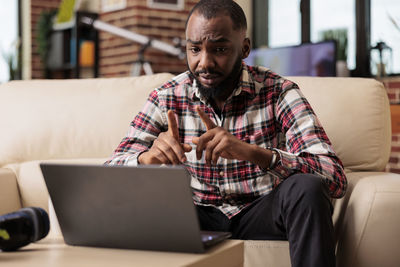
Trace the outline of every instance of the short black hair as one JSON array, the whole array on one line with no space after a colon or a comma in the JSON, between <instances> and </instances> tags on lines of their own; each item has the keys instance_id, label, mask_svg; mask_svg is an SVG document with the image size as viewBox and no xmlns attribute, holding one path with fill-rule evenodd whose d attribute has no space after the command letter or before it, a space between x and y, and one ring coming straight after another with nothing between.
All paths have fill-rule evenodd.
<instances>
[{"instance_id":1,"label":"short black hair","mask_svg":"<svg viewBox=\"0 0 400 267\"><path fill-rule=\"evenodd\" d=\"M207 19L211 19L216 17L221 14L225 14L229 16L233 23L233 29L236 30L247 29L247 22L246 17L242 9L235 1L231 0L200 0L193 8L190 12L186 21L185 29L187 27L188 21L193 13L197 12L203 16Z\"/></svg>"}]
</instances>

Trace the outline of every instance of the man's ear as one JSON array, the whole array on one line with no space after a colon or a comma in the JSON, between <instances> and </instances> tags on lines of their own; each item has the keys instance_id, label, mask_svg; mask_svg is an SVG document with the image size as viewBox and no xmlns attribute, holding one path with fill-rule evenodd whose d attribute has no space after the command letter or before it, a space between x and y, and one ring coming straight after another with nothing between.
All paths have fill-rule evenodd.
<instances>
[{"instance_id":1,"label":"man's ear","mask_svg":"<svg viewBox=\"0 0 400 267\"><path fill-rule=\"evenodd\" d=\"M243 41L242 46L242 59L243 59L247 58L250 52L251 48L250 49L251 45L251 42L249 38L245 38Z\"/></svg>"}]
</instances>

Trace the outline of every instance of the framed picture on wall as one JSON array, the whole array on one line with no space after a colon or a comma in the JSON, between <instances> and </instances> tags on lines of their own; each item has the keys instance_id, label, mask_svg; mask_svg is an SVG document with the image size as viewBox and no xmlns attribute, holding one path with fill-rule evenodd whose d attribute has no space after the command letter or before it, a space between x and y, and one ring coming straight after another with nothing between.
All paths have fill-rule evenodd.
<instances>
[{"instance_id":1,"label":"framed picture on wall","mask_svg":"<svg viewBox=\"0 0 400 267\"><path fill-rule=\"evenodd\" d=\"M149 7L154 8L166 9L173 10L182 10L184 7L184 0L147 0L147 3Z\"/></svg>"},{"instance_id":2,"label":"framed picture on wall","mask_svg":"<svg viewBox=\"0 0 400 267\"><path fill-rule=\"evenodd\" d=\"M109 12L125 9L127 6L126 0L102 0L101 2L101 6L102 12Z\"/></svg>"}]
</instances>

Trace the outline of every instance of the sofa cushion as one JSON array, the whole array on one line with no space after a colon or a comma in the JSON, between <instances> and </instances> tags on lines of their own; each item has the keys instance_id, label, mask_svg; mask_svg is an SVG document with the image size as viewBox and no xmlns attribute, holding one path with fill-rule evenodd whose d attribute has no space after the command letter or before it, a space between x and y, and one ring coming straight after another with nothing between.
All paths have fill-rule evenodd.
<instances>
[{"instance_id":1,"label":"sofa cushion","mask_svg":"<svg viewBox=\"0 0 400 267\"><path fill-rule=\"evenodd\" d=\"M151 90L157 87L172 77L172 74L163 73L147 76L120 78L89 79L77 80L45 80L13 81L0 86L0 123L2 130L0 134L0 166L10 163L46 159L90 158L109 157L128 129L129 125L133 118L142 107Z\"/></svg>"},{"instance_id":2,"label":"sofa cushion","mask_svg":"<svg viewBox=\"0 0 400 267\"><path fill-rule=\"evenodd\" d=\"M262 267L266 266L281 267L290 267L291 265L289 253L289 245L288 241L266 241L250 240L246 240L244 246L244 267Z\"/></svg>"},{"instance_id":3,"label":"sofa cushion","mask_svg":"<svg viewBox=\"0 0 400 267\"><path fill-rule=\"evenodd\" d=\"M389 158L391 146L391 128L389 104L387 94L383 84L373 79L357 78L344 78L290 77L290 79L297 83L315 111L319 118L331 141L334 149L348 171L379 171L384 170Z\"/></svg>"}]
</instances>

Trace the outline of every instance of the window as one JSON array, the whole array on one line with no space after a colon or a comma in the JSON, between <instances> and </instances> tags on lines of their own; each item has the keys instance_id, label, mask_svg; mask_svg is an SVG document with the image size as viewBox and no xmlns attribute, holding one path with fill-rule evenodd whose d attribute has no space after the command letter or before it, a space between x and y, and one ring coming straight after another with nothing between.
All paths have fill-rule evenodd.
<instances>
[{"instance_id":1,"label":"window","mask_svg":"<svg viewBox=\"0 0 400 267\"><path fill-rule=\"evenodd\" d=\"M383 42L393 50L390 54L388 49L384 49L383 54L383 63L386 64L386 73L400 74L400 0L371 0L371 47L376 46L378 42ZM377 64L380 62L378 50L371 50L371 70L373 75L377 75Z\"/></svg>"},{"instance_id":2,"label":"window","mask_svg":"<svg viewBox=\"0 0 400 267\"><path fill-rule=\"evenodd\" d=\"M316 42L324 40L323 33L329 34L327 30L333 30L337 32L342 31L347 32L347 64L349 69L355 69L355 54L356 50L355 39L356 34L355 17L355 1L353 0L312 0L311 3L311 41Z\"/></svg>"},{"instance_id":3,"label":"window","mask_svg":"<svg viewBox=\"0 0 400 267\"><path fill-rule=\"evenodd\" d=\"M299 42L316 42L322 39L321 33L325 31L347 29L347 66L351 70L351 75L359 77L369 77L377 73L376 65L380 60L378 50L370 48L383 43L392 49L385 49L384 63L387 74L400 75L400 0L326 0L322 1L316 0L253 0L253 38L255 48L265 45L272 47L301 44ZM302 5L302 11L299 10Z\"/></svg>"},{"instance_id":4,"label":"window","mask_svg":"<svg viewBox=\"0 0 400 267\"><path fill-rule=\"evenodd\" d=\"M268 41L269 39L268 45L271 47L276 47L294 45L299 45L301 42L301 25L300 4L300 0L269 0L268 25Z\"/></svg>"},{"instance_id":5,"label":"window","mask_svg":"<svg viewBox=\"0 0 400 267\"><path fill-rule=\"evenodd\" d=\"M2 2L2 7L0 10L0 83L6 82L10 79L10 75L14 75L11 72L10 74L9 65L11 61L15 70L16 67L17 69L18 55L20 44L18 29L18 1L16 0Z\"/></svg>"}]
</instances>

